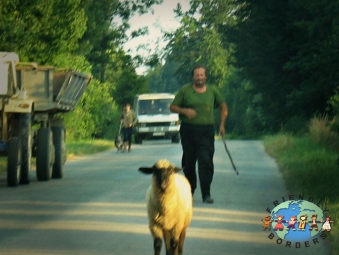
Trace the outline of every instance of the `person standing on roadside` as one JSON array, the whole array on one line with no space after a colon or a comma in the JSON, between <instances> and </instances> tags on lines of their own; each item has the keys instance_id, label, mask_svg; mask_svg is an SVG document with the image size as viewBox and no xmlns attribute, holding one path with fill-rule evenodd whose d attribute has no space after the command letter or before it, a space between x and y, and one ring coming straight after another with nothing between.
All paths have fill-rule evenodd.
<instances>
[{"instance_id":1,"label":"person standing on roadside","mask_svg":"<svg viewBox=\"0 0 339 255\"><path fill-rule=\"evenodd\" d=\"M192 196L197 186L197 180L195 164L198 160L198 170L203 203L212 203L215 201L211 196L210 189L214 173L214 166L213 162L214 152L214 108L220 107L220 116L219 135L225 135L225 124L228 113L228 109L226 103L220 93L215 87L206 85L207 73L206 67L202 65L194 66L191 74L193 80L192 84L185 85L179 90L170 107L171 112L179 113L181 120L180 134L183 151L182 163L184 173L191 185Z\"/></svg>"},{"instance_id":2,"label":"person standing on roadside","mask_svg":"<svg viewBox=\"0 0 339 255\"><path fill-rule=\"evenodd\" d=\"M132 151L131 150L131 146L133 130L133 126L135 125L137 120L136 117L135 113L131 110L131 105L127 103L125 106L125 108L121 116L122 129L123 133L123 152L125 152L128 144L128 152Z\"/></svg>"}]
</instances>

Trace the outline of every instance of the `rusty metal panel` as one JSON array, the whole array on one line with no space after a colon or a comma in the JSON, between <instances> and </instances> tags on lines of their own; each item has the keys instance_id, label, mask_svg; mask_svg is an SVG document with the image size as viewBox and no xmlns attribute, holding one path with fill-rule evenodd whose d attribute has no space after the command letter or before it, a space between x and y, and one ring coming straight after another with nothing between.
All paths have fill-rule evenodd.
<instances>
[{"instance_id":1,"label":"rusty metal panel","mask_svg":"<svg viewBox=\"0 0 339 255\"><path fill-rule=\"evenodd\" d=\"M17 66L16 71L17 69L17 78L18 86L21 90L25 90L29 99L34 101L34 103L40 103L38 102L44 103L53 102L53 67L39 67L35 69L30 67L23 67Z\"/></svg>"}]
</instances>

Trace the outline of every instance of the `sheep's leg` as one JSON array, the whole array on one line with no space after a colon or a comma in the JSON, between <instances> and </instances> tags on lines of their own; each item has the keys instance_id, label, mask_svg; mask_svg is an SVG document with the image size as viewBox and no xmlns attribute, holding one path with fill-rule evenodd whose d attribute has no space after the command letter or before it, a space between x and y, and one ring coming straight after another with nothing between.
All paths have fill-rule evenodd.
<instances>
[{"instance_id":1,"label":"sheep's leg","mask_svg":"<svg viewBox=\"0 0 339 255\"><path fill-rule=\"evenodd\" d=\"M164 236L166 247L166 255L178 255L178 243L177 238L175 238L172 232L173 231L164 231Z\"/></svg>"},{"instance_id":2,"label":"sheep's leg","mask_svg":"<svg viewBox=\"0 0 339 255\"><path fill-rule=\"evenodd\" d=\"M154 242L153 244L154 250L154 254L156 255L160 255L161 251L162 245L163 232L161 227L153 223L153 224L150 223L149 227L153 237Z\"/></svg>"},{"instance_id":3,"label":"sheep's leg","mask_svg":"<svg viewBox=\"0 0 339 255\"><path fill-rule=\"evenodd\" d=\"M178 251L178 255L183 255L183 249L186 233L186 229L184 229L181 233L179 239Z\"/></svg>"},{"instance_id":4,"label":"sheep's leg","mask_svg":"<svg viewBox=\"0 0 339 255\"><path fill-rule=\"evenodd\" d=\"M170 230L172 231L166 231L166 233L164 233L166 245L166 255L178 255L178 246L179 242L178 241L178 237L175 232L177 232L174 230Z\"/></svg>"},{"instance_id":5,"label":"sheep's leg","mask_svg":"<svg viewBox=\"0 0 339 255\"><path fill-rule=\"evenodd\" d=\"M160 238L154 238L154 254L156 255L160 255L161 251L162 243L162 239Z\"/></svg>"},{"instance_id":6,"label":"sheep's leg","mask_svg":"<svg viewBox=\"0 0 339 255\"><path fill-rule=\"evenodd\" d=\"M174 238L171 238L171 247L172 253L170 254L174 255L178 255L178 240Z\"/></svg>"},{"instance_id":7,"label":"sheep's leg","mask_svg":"<svg viewBox=\"0 0 339 255\"><path fill-rule=\"evenodd\" d=\"M171 236L170 231L166 230L163 231L164 237L164 238L166 249L166 255L174 255L172 254L171 245Z\"/></svg>"}]
</instances>

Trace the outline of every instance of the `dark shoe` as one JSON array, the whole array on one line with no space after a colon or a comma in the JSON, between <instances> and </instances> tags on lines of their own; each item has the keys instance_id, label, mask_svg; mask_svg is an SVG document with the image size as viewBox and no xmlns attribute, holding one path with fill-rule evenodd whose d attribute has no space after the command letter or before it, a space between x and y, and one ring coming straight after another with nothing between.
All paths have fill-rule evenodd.
<instances>
[{"instance_id":1,"label":"dark shoe","mask_svg":"<svg viewBox=\"0 0 339 255\"><path fill-rule=\"evenodd\" d=\"M205 203L209 203L210 204L214 203L214 199L209 196L208 196L204 198L203 201Z\"/></svg>"}]
</instances>

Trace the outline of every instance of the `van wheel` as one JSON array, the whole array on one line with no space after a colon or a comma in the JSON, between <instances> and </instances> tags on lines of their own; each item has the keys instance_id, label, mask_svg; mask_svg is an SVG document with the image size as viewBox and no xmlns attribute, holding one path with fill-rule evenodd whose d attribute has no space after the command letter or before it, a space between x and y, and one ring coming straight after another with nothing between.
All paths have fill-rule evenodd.
<instances>
[{"instance_id":1,"label":"van wheel","mask_svg":"<svg viewBox=\"0 0 339 255\"><path fill-rule=\"evenodd\" d=\"M180 137L178 133L177 135L173 136L172 135L171 141L172 139L172 143L179 143L180 139Z\"/></svg>"},{"instance_id":2,"label":"van wheel","mask_svg":"<svg viewBox=\"0 0 339 255\"><path fill-rule=\"evenodd\" d=\"M142 144L142 139L139 135L135 134L135 143L138 144Z\"/></svg>"}]
</instances>

